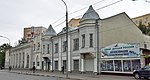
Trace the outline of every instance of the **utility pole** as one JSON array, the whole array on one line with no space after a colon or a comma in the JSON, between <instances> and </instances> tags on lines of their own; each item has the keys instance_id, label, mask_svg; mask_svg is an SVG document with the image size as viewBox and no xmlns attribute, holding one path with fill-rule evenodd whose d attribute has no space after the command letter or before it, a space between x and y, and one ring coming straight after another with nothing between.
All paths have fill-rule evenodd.
<instances>
[{"instance_id":1,"label":"utility pole","mask_svg":"<svg viewBox=\"0 0 150 80\"><path fill-rule=\"evenodd\" d=\"M61 1L65 4L66 10L66 78L68 78L68 8L66 3L62 0Z\"/></svg>"},{"instance_id":2,"label":"utility pole","mask_svg":"<svg viewBox=\"0 0 150 80\"><path fill-rule=\"evenodd\" d=\"M52 73L54 71L54 67L53 69L54 65L54 52L53 48L54 50L53 45L53 38L51 36L50 40L51 39L52 51L52 58L51 62L52 68Z\"/></svg>"},{"instance_id":3,"label":"utility pole","mask_svg":"<svg viewBox=\"0 0 150 80\"><path fill-rule=\"evenodd\" d=\"M99 59L101 58L99 57L100 55L101 54L99 48L100 50L99 45L99 37L100 39L99 34L99 29L98 20L100 19L96 19L96 23L97 35L97 75L101 74L100 73L100 64L101 64Z\"/></svg>"}]
</instances>

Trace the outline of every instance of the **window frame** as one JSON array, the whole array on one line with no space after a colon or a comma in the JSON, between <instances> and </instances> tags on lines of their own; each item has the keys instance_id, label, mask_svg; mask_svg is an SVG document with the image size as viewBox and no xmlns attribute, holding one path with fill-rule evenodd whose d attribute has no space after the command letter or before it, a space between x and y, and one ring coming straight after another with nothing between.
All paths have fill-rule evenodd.
<instances>
[{"instance_id":1,"label":"window frame","mask_svg":"<svg viewBox=\"0 0 150 80\"><path fill-rule=\"evenodd\" d=\"M74 51L79 50L79 38L75 38L74 40L73 38L73 49Z\"/></svg>"},{"instance_id":2,"label":"window frame","mask_svg":"<svg viewBox=\"0 0 150 80\"><path fill-rule=\"evenodd\" d=\"M90 33L89 36L89 47L93 47L93 33Z\"/></svg>"}]
</instances>

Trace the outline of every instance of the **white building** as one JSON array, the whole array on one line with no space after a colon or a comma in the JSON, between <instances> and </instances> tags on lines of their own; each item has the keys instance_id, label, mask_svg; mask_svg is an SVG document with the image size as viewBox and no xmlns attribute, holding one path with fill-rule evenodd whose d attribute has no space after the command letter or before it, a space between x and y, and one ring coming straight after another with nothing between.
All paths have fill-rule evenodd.
<instances>
[{"instance_id":1,"label":"white building","mask_svg":"<svg viewBox=\"0 0 150 80\"><path fill-rule=\"evenodd\" d=\"M76 28L69 28L68 39L68 71L76 71L85 72L89 71L94 72L132 72L134 68L138 68L141 66L145 65L141 57L142 52L141 54L140 48L146 48L144 47L145 43L147 45L147 49L150 49L150 41L148 36L144 36L142 33L128 16L127 14L123 13L118 14L114 16L104 19L100 19L99 15L96 13L94 9L90 6L86 13L83 16L80 21L80 25ZM32 68L32 65L35 65L37 69L47 70L52 71L57 71L55 70L61 71L61 66L65 66L66 69L66 36L65 31L66 33L65 27L60 33L56 34L54 30L51 25L50 25L46 32L42 33L34 38L33 42L11 49L11 57L10 55L11 66L15 66L12 68L23 68L23 67L19 67L23 65L24 65L24 68ZM132 55L128 52L135 52ZM21 57L19 56L23 56L23 52L25 57ZM9 55L5 57L8 59ZM27 45L31 45L28 48ZM22 60L22 63L18 61Z\"/></svg>"},{"instance_id":2,"label":"white building","mask_svg":"<svg viewBox=\"0 0 150 80\"><path fill-rule=\"evenodd\" d=\"M33 54L32 45L31 43L26 43L26 44L14 47L15 48L11 48L10 56L8 56L9 52L8 50L6 53L7 56L6 57L5 55L6 59L10 58L10 61L6 60L5 59L6 62L4 63L10 63L8 64L12 66L12 68L20 68L27 69L25 68L29 69L32 68L32 62L33 58L32 60L33 57L32 52ZM7 69L8 67L7 65L7 67L5 66Z\"/></svg>"}]
</instances>

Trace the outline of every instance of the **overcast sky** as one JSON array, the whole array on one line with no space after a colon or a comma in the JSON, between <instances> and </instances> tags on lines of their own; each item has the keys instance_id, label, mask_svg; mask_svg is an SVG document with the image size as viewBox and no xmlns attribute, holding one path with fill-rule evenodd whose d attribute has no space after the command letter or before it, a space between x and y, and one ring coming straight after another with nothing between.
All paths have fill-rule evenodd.
<instances>
[{"instance_id":1,"label":"overcast sky","mask_svg":"<svg viewBox=\"0 0 150 80\"><path fill-rule=\"evenodd\" d=\"M66 20L65 19L65 7L64 3L60 0L0 0L0 36L4 36L9 38L11 42L11 46L12 44L14 47L14 43L21 39L23 36L23 28L27 27L36 26L43 26L47 28L51 23L57 33L61 31L61 28L65 26L65 22L63 24L59 25L61 23ZM103 19L120 13L125 12L126 12L128 16L132 18L135 17L146 14L150 13L150 4L149 2L145 2L145 0L138 0L134 1L130 0L64 0L66 3L68 7L69 16L69 20L72 18L81 18L82 16L87 10L90 5L93 5L93 7L98 13L101 19ZM0 45L2 45L4 43L8 43L8 40L3 38L0 38ZM103 8L101 8L108 5L112 4L113 4L113 5ZM113 3L117 2L118 3L114 4ZM73 11L78 11L76 12ZM69 14L72 13L74 14Z\"/></svg>"}]
</instances>

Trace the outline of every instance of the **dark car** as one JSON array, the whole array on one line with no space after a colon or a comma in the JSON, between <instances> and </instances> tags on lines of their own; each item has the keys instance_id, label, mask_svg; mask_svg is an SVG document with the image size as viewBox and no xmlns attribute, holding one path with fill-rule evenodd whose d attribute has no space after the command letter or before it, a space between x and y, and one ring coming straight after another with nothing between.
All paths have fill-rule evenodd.
<instances>
[{"instance_id":1,"label":"dark car","mask_svg":"<svg viewBox=\"0 0 150 80\"><path fill-rule=\"evenodd\" d=\"M133 74L135 78L136 79L140 79L141 77L145 77L143 78L148 79L150 76L150 66L144 66L144 67L138 70L134 70L133 73Z\"/></svg>"}]
</instances>

